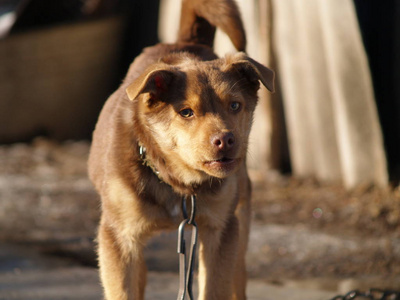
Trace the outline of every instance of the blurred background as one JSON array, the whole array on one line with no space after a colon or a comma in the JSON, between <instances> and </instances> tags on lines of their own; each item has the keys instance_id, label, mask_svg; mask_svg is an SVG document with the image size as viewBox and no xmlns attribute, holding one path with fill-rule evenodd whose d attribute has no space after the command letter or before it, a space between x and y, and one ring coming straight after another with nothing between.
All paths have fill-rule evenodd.
<instances>
[{"instance_id":1,"label":"blurred background","mask_svg":"<svg viewBox=\"0 0 400 300\"><path fill-rule=\"evenodd\" d=\"M253 228L248 257L250 276L276 286L340 292L350 288L385 287L400 288L400 142L400 2L393 0L382 1L364 0L239 0L238 4L242 13L248 38L247 54L276 71L276 92L272 95L261 89L250 143L249 164L254 190ZM81 298L98 297L99 290L96 272L95 239L100 203L86 175L86 164L92 131L105 100L120 84L130 64L143 48L159 42L174 42L179 21L180 0L143 1L125 0L2 0L0 4L0 300L12 294L19 299L30 299L28 276L41 276L49 282L53 270L65 270L65 276L76 286L86 281L95 294ZM150 272L177 272L174 232L151 241L147 254ZM226 36L217 31L215 48L219 56L234 50ZM49 289L44 286L38 293L41 300ZM57 299L63 295L59 290L47 299ZM51 284L62 288L58 280Z\"/></svg>"}]
</instances>

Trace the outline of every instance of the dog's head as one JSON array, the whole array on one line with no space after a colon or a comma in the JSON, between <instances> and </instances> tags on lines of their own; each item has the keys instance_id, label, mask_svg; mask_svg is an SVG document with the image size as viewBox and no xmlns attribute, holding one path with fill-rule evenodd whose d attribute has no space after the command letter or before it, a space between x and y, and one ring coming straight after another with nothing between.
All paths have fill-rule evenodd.
<instances>
[{"instance_id":1,"label":"dog's head","mask_svg":"<svg viewBox=\"0 0 400 300\"><path fill-rule=\"evenodd\" d=\"M144 129L138 138L144 143L147 148L159 149L153 153L153 159L165 164L170 172L180 181L186 184L198 184L211 177L224 178L236 171L246 157L248 140L253 117L253 113L257 103L257 91L261 82L272 92L274 72L251 59L241 52L224 58L211 61L200 61L183 54L174 55L152 66L127 87L128 98L134 102L136 121Z\"/></svg>"}]
</instances>

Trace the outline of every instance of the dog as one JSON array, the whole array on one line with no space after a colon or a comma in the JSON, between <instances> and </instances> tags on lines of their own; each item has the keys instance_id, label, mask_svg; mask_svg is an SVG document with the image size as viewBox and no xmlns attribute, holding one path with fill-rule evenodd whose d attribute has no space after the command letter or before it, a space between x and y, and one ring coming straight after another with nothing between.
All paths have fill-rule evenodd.
<instances>
[{"instance_id":1,"label":"dog","mask_svg":"<svg viewBox=\"0 0 400 300\"><path fill-rule=\"evenodd\" d=\"M233 0L183 0L179 33L176 44L159 44L145 49L132 63L122 84L109 98L102 109L93 136L88 164L89 176L102 200L102 211L98 234L98 251L100 275L106 299L144 299L146 280L146 269L143 253L147 240L159 231L176 229L182 220L180 209L183 196L195 195L197 199L196 220L199 232L199 300L214 300L245 299L246 278L245 255L249 234L251 185L246 167L247 144L257 101L257 91L261 83L272 92L274 88L274 72L244 54L246 41L244 29L237 6ZM226 32L239 52L218 59L212 49L216 26Z\"/></svg>"}]
</instances>

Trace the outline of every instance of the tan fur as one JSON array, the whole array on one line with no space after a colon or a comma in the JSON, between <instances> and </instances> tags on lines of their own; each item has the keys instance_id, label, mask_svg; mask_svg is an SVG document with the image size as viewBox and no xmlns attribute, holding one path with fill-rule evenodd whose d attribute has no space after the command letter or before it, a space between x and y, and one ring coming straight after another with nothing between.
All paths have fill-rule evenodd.
<instances>
[{"instance_id":1,"label":"tan fur","mask_svg":"<svg viewBox=\"0 0 400 300\"><path fill-rule=\"evenodd\" d=\"M250 197L251 189L246 167L247 146L260 80L268 89L273 90L273 72L241 53L218 59L208 46L199 44L200 37L189 38L180 36L181 42L171 45L161 44L148 48L133 62L122 85L107 101L101 113L94 133L89 162L89 175L102 199L102 214L98 237L100 272L106 299L143 299L146 280L146 268L143 257L143 248L150 237L162 230L176 229L183 216L178 211L183 195L197 194L197 222L199 227L200 257L199 272L200 300L245 299L246 272L244 259L248 240L250 217ZM204 26L210 14L203 6L229 7L229 11L235 11L233 19L237 21L239 14L233 2L226 0L197 0L191 2L190 11L202 11L200 24L196 18L181 24L185 28ZM145 163L139 153L139 144L146 148ZM186 109L192 109L193 115L186 118L180 114ZM245 35L240 21L239 34L235 33L230 38ZM219 20L228 24L233 18L223 19ZM188 1L184 1L183 11L187 10ZM244 44L241 37L235 44Z\"/></svg>"}]
</instances>

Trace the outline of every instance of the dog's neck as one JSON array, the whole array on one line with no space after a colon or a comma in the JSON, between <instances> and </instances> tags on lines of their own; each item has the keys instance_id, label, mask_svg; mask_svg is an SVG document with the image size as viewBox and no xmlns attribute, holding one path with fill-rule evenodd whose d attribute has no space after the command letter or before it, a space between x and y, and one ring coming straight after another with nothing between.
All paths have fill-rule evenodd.
<instances>
[{"instance_id":1,"label":"dog's neck","mask_svg":"<svg viewBox=\"0 0 400 300\"><path fill-rule=\"evenodd\" d=\"M153 172L160 180L160 181L164 182L164 181L160 175L160 173L159 171L151 161L146 154L146 147L144 146L139 142L138 145L138 150L140 158L143 164L144 165L150 168Z\"/></svg>"},{"instance_id":2,"label":"dog's neck","mask_svg":"<svg viewBox=\"0 0 400 300\"><path fill-rule=\"evenodd\" d=\"M170 173L162 170L165 168L158 163L159 166L157 166L157 160L155 159L153 160L151 159L146 147L143 143L139 141L138 144L138 153L141 161L144 166L151 170L154 175L160 180L160 182L164 183L171 187L175 192L186 195L190 195L195 193L197 186L188 186L181 183L174 178Z\"/></svg>"},{"instance_id":3,"label":"dog's neck","mask_svg":"<svg viewBox=\"0 0 400 300\"><path fill-rule=\"evenodd\" d=\"M154 161L149 157L147 149L142 143L138 142L137 147L138 154L143 166L144 166L151 170L154 175L163 183L171 187L173 191L179 194L188 196L197 194L206 190L211 192L215 192L220 189L224 182L224 180L216 178L211 177L209 181L206 183L187 185L174 178L173 175L168 172L163 172L162 166L158 167Z\"/></svg>"}]
</instances>

